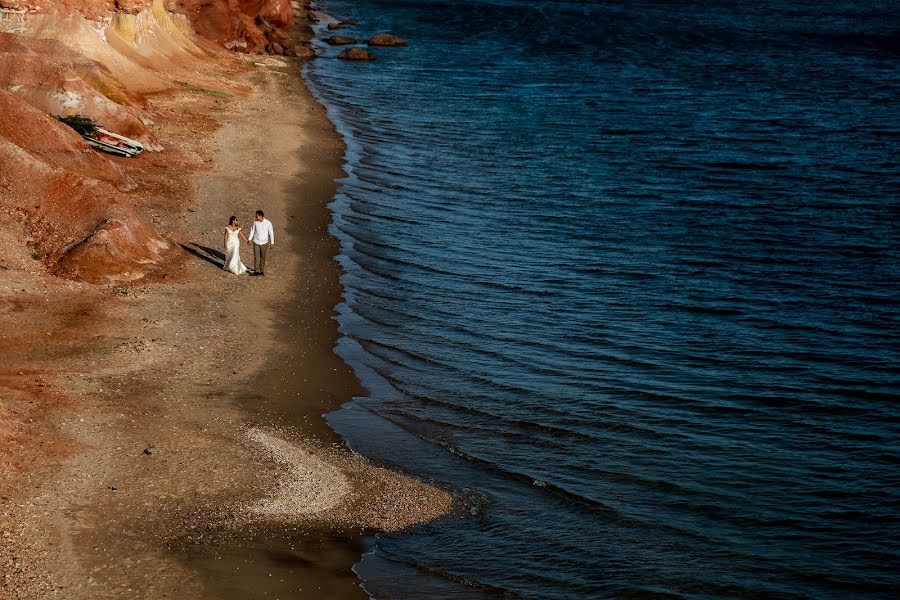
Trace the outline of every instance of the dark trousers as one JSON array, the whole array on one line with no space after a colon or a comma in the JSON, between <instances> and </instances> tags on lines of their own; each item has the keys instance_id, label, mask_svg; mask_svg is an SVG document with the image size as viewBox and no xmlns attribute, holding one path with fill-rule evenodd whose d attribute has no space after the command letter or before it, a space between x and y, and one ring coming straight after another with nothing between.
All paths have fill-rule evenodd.
<instances>
[{"instance_id":1,"label":"dark trousers","mask_svg":"<svg viewBox=\"0 0 900 600\"><path fill-rule=\"evenodd\" d=\"M266 255L268 247L268 244L262 245L253 242L254 272L261 274L265 273L266 263Z\"/></svg>"}]
</instances>

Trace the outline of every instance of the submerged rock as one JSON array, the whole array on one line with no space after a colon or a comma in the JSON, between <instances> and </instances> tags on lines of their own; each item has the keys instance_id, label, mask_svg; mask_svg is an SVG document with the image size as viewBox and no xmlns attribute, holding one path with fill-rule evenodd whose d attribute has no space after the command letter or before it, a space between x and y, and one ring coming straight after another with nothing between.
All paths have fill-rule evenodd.
<instances>
[{"instance_id":1,"label":"submerged rock","mask_svg":"<svg viewBox=\"0 0 900 600\"><path fill-rule=\"evenodd\" d=\"M368 41L368 46L380 46L384 47L397 46L406 46L407 42L401 38L387 33L373 35Z\"/></svg>"},{"instance_id":2,"label":"submerged rock","mask_svg":"<svg viewBox=\"0 0 900 600\"><path fill-rule=\"evenodd\" d=\"M356 61L370 61L375 60L375 56L363 48L350 48L342 51L338 56L338 59Z\"/></svg>"},{"instance_id":3,"label":"submerged rock","mask_svg":"<svg viewBox=\"0 0 900 600\"><path fill-rule=\"evenodd\" d=\"M340 29L342 27L342 23L334 22L328 24L327 28L332 31Z\"/></svg>"},{"instance_id":4,"label":"submerged rock","mask_svg":"<svg viewBox=\"0 0 900 600\"><path fill-rule=\"evenodd\" d=\"M348 45L357 43L357 40L355 38L344 36L332 36L324 40L330 45Z\"/></svg>"}]
</instances>

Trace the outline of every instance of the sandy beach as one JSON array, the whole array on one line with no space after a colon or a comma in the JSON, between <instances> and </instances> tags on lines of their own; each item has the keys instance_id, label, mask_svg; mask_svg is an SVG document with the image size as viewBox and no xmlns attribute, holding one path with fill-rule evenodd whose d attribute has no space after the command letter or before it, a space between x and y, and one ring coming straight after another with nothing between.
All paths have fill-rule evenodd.
<instances>
[{"instance_id":1,"label":"sandy beach","mask_svg":"<svg viewBox=\"0 0 900 600\"><path fill-rule=\"evenodd\" d=\"M366 597L350 568L360 555L359 538L367 532L400 529L441 516L452 508L452 497L437 488L375 466L347 450L320 417L361 390L351 371L332 351L337 334L333 310L340 297L337 243L328 235L328 204L340 173L343 143L299 78L297 60L271 56L223 55L194 78L219 94L186 89L153 100L164 115L155 133L171 153L148 154L123 165L145 199L155 227L181 249L164 269L132 285L95 285L44 274L32 265L4 265L0 282L0 380L4 394L0 481L0 598L210 598L278 597L303 589L318 597ZM222 272L222 230L232 213L248 228L255 209L262 208L275 225L277 240L265 279ZM244 264L253 264L249 250L243 249Z\"/></svg>"},{"instance_id":2,"label":"sandy beach","mask_svg":"<svg viewBox=\"0 0 900 600\"><path fill-rule=\"evenodd\" d=\"M900 420L900 242L899 13L882 2L620 2L337 0L0 0L0 600L327 599L431 600L655 598L887 600L898 596ZM248 232L258 208L275 224L265 277L230 274L235 254L226 226L232 214ZM240 258L253 268L253 250L244 244Z\"/></svg>"}]
</instances>

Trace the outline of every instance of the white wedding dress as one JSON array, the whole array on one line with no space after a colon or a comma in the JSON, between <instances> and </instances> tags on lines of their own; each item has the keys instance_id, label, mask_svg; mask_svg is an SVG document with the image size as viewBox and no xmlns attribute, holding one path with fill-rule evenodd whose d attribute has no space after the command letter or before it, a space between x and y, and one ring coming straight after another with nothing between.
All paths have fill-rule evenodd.
<instances>
[{"instance_id":1,"label":"white wedding dress","mask_svg":"<svg viewBox=\"0 0 900 600\"><path fill-rule=\"evenodd\" d=\"M225 258L225 262L223 269L235 274L243 274L248 270L240 259L240 240L239 233L242 229L232 230L226 227L227 239L225 247L226 251Z\"/></svg>"}]
</instances>

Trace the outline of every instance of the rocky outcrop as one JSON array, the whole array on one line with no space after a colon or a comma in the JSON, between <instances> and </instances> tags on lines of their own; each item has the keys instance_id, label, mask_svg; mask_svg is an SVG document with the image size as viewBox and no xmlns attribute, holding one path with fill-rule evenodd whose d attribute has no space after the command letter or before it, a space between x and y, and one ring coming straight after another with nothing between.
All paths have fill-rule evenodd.
<instances>
[{"instance_id":1,"label":"rocky outcrop","mask_svg":"<svg viewBox=\"0 0 900 600\"><path fill-rule=\"evenodd\" d=\"M83 178L91 180L91 187L96 189L99 182L126 191L130 186L122 170L114 163L97 154L75 131L54 119L43 110L36 108L9 92L0 90L0 176L0 199L14 205L14 192L21 192L22 205L29 189L36 189L35 197L45 201L25 206L25 211L39 204L46 208L46 202L55 199L53 180L69 178ZM79 197L75 194L68 201L79 205L94 204L98 201Z\"/></svg>"},{"instance_id":2,"label":"rocky outcrop","mask_svg":"<svg viewBox=\"0 0 900 600\"><path fill-rule=\"evenodd\" d=\"M176 88L168 73L182 72L211 55L192 31L186 17L166 11L162 0L106 3L102 20L93 21L87 16L102 13L97 2L85 0L81 4L58 2L30 6L35 12L0 18L0 215L9 224L2 229L14 236L4 247L0 261L99 283L136 280L154 271L159 261L173 256L174 248L143 218L134 195L141 190L117 160L92 149L75 131L54 119L52 115L85 115L103 127L142 141L150 153L164 149L150 130L157 117L146 95Z\"/></svg>"},{"instance_id":3,"label":"rocky outcrop","mask_svg":"<svg viewBox=\"0 0 900 600\"><path fill-rule=\"evenodd\" d=\"M0 88L47 114L65 116L76 114L86 115L103 126L147 143L152 149L155 143L145 123L147 102L143 96L125 86L105 65L73 52L61 42L51 39L35 39L0 32Z\"/></svg>"},{"instance_id":4,"label":"rocky outcrop","mask_svg":"<svg viewBox=\"0 0 900 600\"><path fill-rule=\"evenodd\" d=\"M52 40L65 47L65 52L75 61L91 60L105 67L101 75L107 72L121 82L127 82L127 88L132 92L143 95L172 89L172 83L160 72L172 72L194 60L208 58L212 43L195 36L186 17L167 12L161 0L153 0L151 8L139 14L116 12L99 21L90 20L78 11L62 12L55 6L42 13L27 14L0 19L0 31L12 32L27 43L40 40ZM111 100L118 103L115 92ZM48 60L57 60L53 55ZM104 90L109 86L102 84Z\"/></svg>"},{"instance_id":5,"label":"rocky outcrop","mask_svg":"<svg viewBox=\"0 0 900 600\"><path fill-rule=\"evenodd\" d=\"M363 48L349 48L340 52L338 56L339 59L351 61L370 61L375 60L375 56Z\"/></svg>"},{"instance_id":6,"label":"rocky outcrop","mask_svg":"<svg viewBox=\"0 0 900 600\"><path fill-rule=\"evenodd\" d=\"M186 15L196 33L229 49L252 52L260 50L274 41L268 38L273 31L292 28L294 20L290 0L167 0L166 8L173 12Z\"/></svg>"},{"instance_id":7,"label":"rocky outcrop","mask_svg":"<svg viewBox=\"0 0 900 600\"><path fill-rule=\"evenodd\" d=\"M391 47L394 46L406 46L407 42L401 38L387 33L373 35L367 42L369 46Z\"/></svg>"},{"instance_id":8,"label":"rocky outcrop","mask_svg":"<svg viewBox=\"0 0 900 600\"><path fill-rule=\"evenodd\" d=\"M293 48L292 52L295 57L305 60L313 59L316 55L315 51L308 45L304 44L299 44Z\"/></svg>"},{"instance_id":9,"label":"rocky outcrop","mask_svg":"<svg viewBox=\"0 0 900 600\"><path fill-rule=\"evenodd\" d=\"M145 221L133 215L107 219L81 242L76 245L59 260L56 273L63 276L71 276L92 283L111 283L136 280L144 277L163 263L172 252L174 246L161 236Z\"/></svg>"},{"instance_id":10,"label":"rocky outcrop","mask_svg":"<svg viewBox=\"0 0 900 600\"><path fill-rule=\"evenodd\" d=\"M197 159L173 138L165 156L154 153L165 149L153 133L159 123L180 119L165 107L170 94L191 88L189 84L224 47L247 52L262 52L306 58L315 56L309 45L296 44L286 32L293 24L292 0L0 0L0 235L0 268L10 265L98 283L140 280L180 253L144 216L148 197L157 202L177 202L166 187L173 178L160 174ZM96 152L75 132L52 117L83 114L101 126L141 141L149 152L130 162Z\"/></svg>"},{"instance_id":11,"label":"rocky outcrop","mask_svg":"<svg viewBox=\"0 0 900 600\"><path fill-rule=\"evenodd\" d=\"M151 6L152 2L151 0L115 0L115 7L120 12L128 14L138 14Z\"/></svg>"},{"instance_id":12,"label":"rocky outcrop","mask_svg":"<svg viewBox=\"0 0 900 600\"><path fill-rule=\"evenodd\" d=\"M44 112L6 91L0 91L0 214L21 228L22 234L16 236L17 243L3 259L15 263L33 259L60 275L77 277L96 283L137 280L153 271L165 260L171 258L174 249L137 213L126 195L136 186L115 162L91 149L78 134Z\"/></svg>"},{"instance_id":13,"label":"rocky outcrop","mask_svg":"<svg viewBox=\"0 0 900 600\"><path fill-rule=\"evenodd\" d=\"M183 15L197 34L230 49L252 52L261 51L268 44L280 41L269 39L273 31L285 31L291 29L294 23L293 8L290 0L0 0L0 8L38 15L53 15L55 20L65 20L75 15L94 21L117 19L116 15L136 15L153 12L159 17L165 12Z\"/></svg>"},{"instance_id":14,"label":"rocky outcrop","mask_svg":"<svg viewBox=\"0 0 900 600\"><path fill-rule=\"evenodd\" d=\"M355 38L344 36L329 36L325 41L330 45L348 45L355 44L358 42Z\"/></svg>"},{"instance_id":15,"label":"rocky outcrop","mask_svg":"<svg viewBox=\"0 0 900 600\"><path fill-rule=\"evenodd\" d=\"M166 9L186 15L197 34L221 44L228 49L251 52L258 51L273 43L284 45L283 40L273 39L272 32L281 32L293 28L294 20L291 0L167 0Z\"/></svg>"}]
</instances>

